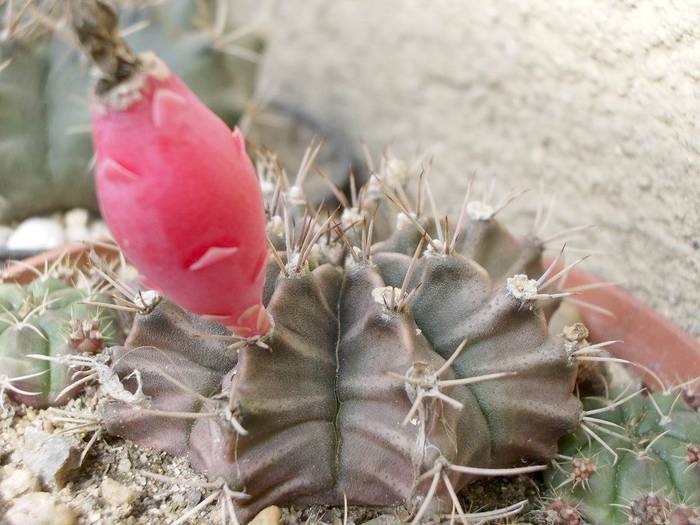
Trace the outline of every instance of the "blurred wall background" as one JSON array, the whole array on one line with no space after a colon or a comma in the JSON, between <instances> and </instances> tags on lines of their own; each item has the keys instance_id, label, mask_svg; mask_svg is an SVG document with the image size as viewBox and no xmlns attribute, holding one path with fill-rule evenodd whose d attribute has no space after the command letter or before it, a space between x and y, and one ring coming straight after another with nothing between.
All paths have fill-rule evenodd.
<instances>
[{"instance_id":1,"label":"blurred wall background","mask_svg":"<svg viewBox=\"0 0 700 525\"><path fill-rule=\"evenodd\" d=\"M570 245L606 252L585 263L585 267L607 279L624 281L627 288L700 338L700 142L700 3L690 0L528 0L422 0L271 0L271 13L264 18L269 50L264 60L260 89L272 100L297 109L357 144L364 139L377 154L387 143L398 156L411 157L418 151L434 155L433 184L442 204L454 210L458 207L470 173L477 171L480 189L494 176L501 196L514 188L536 188L541 178L546 192L557 196L548 232L593 223L598 229ZM528 231L539 198L536 190L524 196L504 212L522 232ZM249 20L261 12L261 1L233 0L237 13Z\"/></svg>"}]
</instances>

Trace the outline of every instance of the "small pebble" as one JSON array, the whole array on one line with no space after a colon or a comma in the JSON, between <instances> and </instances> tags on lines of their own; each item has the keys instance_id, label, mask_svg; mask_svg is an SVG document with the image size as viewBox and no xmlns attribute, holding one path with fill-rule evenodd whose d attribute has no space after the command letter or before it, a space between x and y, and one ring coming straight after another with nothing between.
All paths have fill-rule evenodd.
<instances>
[{"instance_id":1,"label":"small pebble","mask_svg":"<svg viewBox=\"0 0 700 525\"><path fill-rule=\"evenodd\" d=\"M72 242L88 240L90 239L90 233L88 229L89 214L85 209L77 208L67 212L64 216L65 228L65 233L68 241Z\"/></svg>"},{"instance_id":2,"label":"small pebble","mask_svg":"<svg viewBox=\"0 0 700 525\"><path fill-rule=\"evenodd\" d=\"M101 485L101 497L109 504L116 507L124 505L129 505L134 502L137 496L137 492L133 488L129 487L109 478L105 478Z\"/></svg>"},{"instance_id":3,"label":"small pebble","mask_svg":"<svg viewBox=\"0 0 700 525\"><path fill-rule=\"evenodd\" d=\"M202 491L196 488L187 492L186 499L188 506L194 506L199 503L202 499Z\"/></svg>"},{"instance_id":4,"label":"small pebble","mask_svg":"<svg viewBox=\"0 0 700 525\"><path fill-rule=\"evenodd\" d=\"M184 506L185 502L185 495L181 493L175 493L170 500L173 505L177 508Z\"/></svg>"},{"instance_id":5,"label":"small pebble","mask_svg":"<svg viewBox=\"0 0 700 525\"><path fill-rule=\"evenodd\" d=\"M66 240L62 225L56 220L49 218L30 218L21 223L11 235L7 241L7 248L11 250L42 250L56 248L64 244Z\"/></svg>"},{"instance_id":6,"label":"small pebble","mask_svg":"<svg viewBox=\"0 0 700 525\"><path fill-rule=\"evenodd\" d=\"M130 471L132 466L130 460L127 458L123 458L118 462L117 469L118 471L122 473L126 473Z\"/></svg>"},{"instance_id":7,"label":"small pebble","mask_svg":"<svg viewBox=\"0 0 700 525\"><path fill-rule=\"evenodd\" d=\"M77 517L74 511L65 505L57 504L52 495L44 492L32 492L17 499L13 505L8 511L5 517L9 525L73 525L77 522Z\"/></svg>"},{"instance_id":8,"label":"small pebble","mask_svg":"<svg viewBox=\"0 0 700 525\"><path fill-rule=\"evenodd\" d=\"M101 220L97 220L91 224L90 229L90 236L93 240L106 239L112 238L111 233L105 222Z\"/></svg>"},{"instance_id":9,"label":"small pebble","mask_svg":"<svg viewBox=\"0 0 700 525\"><path fill-rule=\"evenodd\" d=\"M41 487L39 481L33 473L25 469L13 469L0 483L0 495L4 500L9 501L14 499L19 496L28 492L33 492L40 491Z\"/></svg>"},{"instance_id":10,"label":"small pebble","mask_svg":"<svg viewBox=\"0 0 700 525\"><path fill-rule=\"evenodd\" d=\"M74 438L70 437L51 434L35 428L28 428L24 435L24 444L23 461L30 470L39 477L43 484L49 488L61 488L77 474L80 466L79 461L81 452Z\"/></svg>"},{"instance_id":11,"label":"small pebble","mask_svg":"<svg viewBox=\"0 0 700 525\"><path fill-rule=\"evenodd\" d=\"M281 523L282 515L280 508L276 506L269 506L258 513L255 517L248 525L278 525Z\"/></svg>"},{"instance_id":12,"label":"small pebble","mask_svg":"<svg viewBox=\"0 0 700 525\"><path fill-rule=\"evenodd\" d=\"M87 225L89 220L89 213L87 210L80 208L74 208L74 209L67 211L64 216L64 221L67 228L74 227L83 227Z\"/></svg>"},{"instance_id":13,"label":"small pebble","mask_svg":"<svg viewBox=\"0 0 700 525\"><path fill-rule=\"evenodd\" d=\"M26 219L14 228L0 223L0 246L10 250L44 250L56 248L68 242L111 239L111 234L105 222L101 219L91 220L88 210L76 208L62 215L58 214L48 217L34 217ZM0 195L0 207L3 199Z\"/></svg>"}]
</instances>

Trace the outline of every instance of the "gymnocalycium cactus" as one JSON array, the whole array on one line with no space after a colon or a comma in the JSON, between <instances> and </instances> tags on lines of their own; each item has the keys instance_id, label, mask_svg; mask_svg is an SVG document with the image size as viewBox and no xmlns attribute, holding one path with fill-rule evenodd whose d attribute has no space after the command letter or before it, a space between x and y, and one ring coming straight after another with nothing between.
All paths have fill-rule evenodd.
<instances>
[{"instance_id":1,"label":"gymnocalycium cactus","mask_svg":"<svg viewBox=\"0 0 700 525\"><path fill-rule=\"evenodd\" d=\"M82 383L75 383L73 372L59 362L70 356L95 355L107 347L123 341L123 332L119 318L115 311L84 303L86 300L107 301L110 297L84 275L59 259L57 263L40 275L30 284L25 286L14 283L0 283L0 409L4 410L4 396L33 407L60 406L80 392Z\"/></svg>"},{"instance_id":2,"label":"gymnocalycium cactus","mask_svg":"<svg viewBox=\"0 0 700 525\"><path fill-rule=\"evenodd\" d=\"M594 525L658 524L667 525L700 523L700 415L683 401L678 388L650 395L637 395L611 410L607 408L628 396L626 392L613 392L614 399L594 397L585 400L584 405L590 414L600 409L600 417L606 430L593 439L582 430L562 440L560 454L556 466L547 477L556 497L570 509L575 508L583 520Z\"/></svg>"},{"instance_id":3,"label":"gymnocalycium cactus","mask_svg":"<svg viewBox=\"0 0 700 525\"><path fill-rule=\"evenodd\" d=\"M541 238L542 219L533 234L518 240L493 218L503 205L466 200L456 221L438 217L430 188L420 177L414 205L392 164L386 161L362 189L353 188L350 200L338 192L343 211L312 210L298 182L307 175L314 153L310 149L293 184L272 163L259 163L264 200L238 130L231 133L157 57L133 54L117 34L115 20L102 0L73 0L75 32L102 72L96 87L93 118L99 193L103 213L128 257L141 269L147 282L175 302L154 299L137 317L126 344L109 349L112 374L123 382L102 403L101 417L110 433L189 458L194 467L206 473L217 490L181 518L180 524L218 497L222 514L236 524L269 504L352 504L409 507L415 524L450 511L462 522L494 520L522 511L523 504L483 513L466 513L457 494L467 483L480 476L520 475L544 470L557 453L558 439L579 429L597 440L607 424L597 416L616 407L584 409L574 393L579 363L610 343L577 347L569 331L562 336L547 333L547 316L561 299L577 291L557 289L561 279L573 265L559 267L561 256L545 268L541 259L545 245L562 237Z\"/></svg>"},{"instance_id":4,"label":"gymnocalycium cactus","mask_svg":"<svg viewBox=\"0 0 700 525\"><path fill-rule=\"evenodd\" d=\"M0 117L0 223L45 212L73 207L96 208L92 171L93 159L89 129L90 118L89 103L86 95L90 81L89 68L73 37L64 27L66 1L34 0L27 5L14 1L0 1ZM228 0L170 0L157 2L148 0L118 0L118 4L124 28L129 30L128 40L137 47L152 49L168 60L170 65L215 112L232 126L239 119L253 91L256 69L255 57L261 48L261 41L249 32L239 31L237 36L227 21Z\"/></svg>"}]
</instances>

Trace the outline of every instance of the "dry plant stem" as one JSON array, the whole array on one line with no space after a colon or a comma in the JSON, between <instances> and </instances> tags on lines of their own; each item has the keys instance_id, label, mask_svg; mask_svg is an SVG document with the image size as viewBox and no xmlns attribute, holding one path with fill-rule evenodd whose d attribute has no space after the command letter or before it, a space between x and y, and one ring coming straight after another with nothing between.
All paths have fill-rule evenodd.
<instances>
[{"instance_id":1,"label":"dry plant stem","mask_svg":"<svg viewBox=\"0 0 700 525\"><path fill-rule=\"evenodd\" d=\"M119 33L117 16L111 6L103 0L69 0L71 23L83 49L90 55L93 61L100 69L102 76L97 88L98 94L104 93L133 76L139 67L139 61L135 54L130 50Z\"/></svg>"}]
</instances>

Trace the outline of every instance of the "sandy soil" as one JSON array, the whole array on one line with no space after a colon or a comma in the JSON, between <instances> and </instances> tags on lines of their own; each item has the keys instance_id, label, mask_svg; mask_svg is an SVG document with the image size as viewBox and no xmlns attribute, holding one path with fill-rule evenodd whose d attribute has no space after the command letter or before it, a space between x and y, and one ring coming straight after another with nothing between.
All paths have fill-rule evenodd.
<instances>
[{"instance_id":1,"label":"sandy soil","mask_svg":"<svg viewBox=\"0 0 700 525\"><path fill-rule=\"evenodd\" d=\"M193 486L208 482L205 478L191 469L184 458L175 458L163 452L143 448L125 440L101 434L90 449L74 479L59 490L43 487L55 497L57 503L66 505L76 513L76 525L164 525L174 522L211 493L209 489ZM33 427L56 433L71 428L75 424L58 422L55 418L70 415L78 417L94 413L97 392L90 387L83 395L72 401L60 412L53 409L42 410L10 405L8 412L0 421L0 483L15 469L23 469L24 434L28 428ZM483 510L511 504L527 499L537 503L541 486L532 478L522 477L514 480L498 479L475 483L470 486L465 496L465 508ZM344 508L311 507L306 509L282 508L282 524L343 525ZM347 524L361 524L379 517L371 525L392 525L408 518L408 513L403 509L374 509L349 507ZM102 486L106 479L116 482L133 497L133 501L116 506L105 497ZM220 523L217 507L209 506L188 523L195 525L207 525ZM529 515L528 520L509 523L545 524L536 515ZM13 503L0 499L0 517L6 513ZM82 441L80 447L84 448L93 435L93 430L81 434ZM153 475L172 479L173 482L155 479Z\"/></svg>"}]
</instances>

